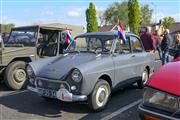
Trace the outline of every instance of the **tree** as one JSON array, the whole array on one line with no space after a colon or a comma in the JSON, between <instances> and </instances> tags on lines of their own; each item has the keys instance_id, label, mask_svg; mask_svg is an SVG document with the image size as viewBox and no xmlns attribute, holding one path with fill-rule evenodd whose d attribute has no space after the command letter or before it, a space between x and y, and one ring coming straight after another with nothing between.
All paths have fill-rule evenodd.
<instances>
[{"instance_id":1,"label":"tree","mask_svg":"<svg viewBox=\"0 0 180 120\"><path fill-rule=\"evenodd\" d=\"M87 32L97 32L98 30L98 24L97 20L96 11L95 5L91 2L90 1L89 6L86 11L86 16L87 28Z\"/></svg>"},{"instance_id":2,"label":"tree","mask_svg":"<svg viewBox=\"0 0 180 120\"><path fill-rule=\"evenodd\" d=\"M13 24L1 24L0 27L1 28L0 31L2 33L6 32L8 33L12 30L10 29L16 26Z\"/></svg>"},{"instance_id":3,"label":"tree","mask_svg":"<svg viewBox=\"0 0 180 120\"><path fill-rule=\"evenodd\" d=\"M134 34L138 34L138 32L140 21L140 11L138 3L138 0L129 0L128 5L128 11L129 11L128 15L129 19L129 23L130 31L134 33Z\"/></svg>"},{"instance_id":4,"label":"tree","mask_svg":"<svg viewBox=\"0 0 180 120\"><path fill-rule=\"evenodd\" d=\"M151 21L153 10L149 8L149 5L145 5L141 7L140 10L140 21L141 25L146 25L151 24Z\"/></svg>"},{"instance_id":5,"label":"tree","mask_svg":"<svg viewBox=\"0 0 180 120\"><path fill-rule=\"evenodd\" d=\"M122 23L124 27L127 27L128 25L128 2L125 1L121 3L117 2L115 2L108 7L105 11L103 15L103 19L104 19L106 26L107 24L111 24L113 25L117 24L117 16L118 16Z\"/></svg>"},{"instance_id":6,"label":"tree","mask_svg":"<svg viewBox=\"0 0 180 120\"><path fill-rule=\"evenodd\" d=\"M171 17L165 17L164 16L163 21L162 23L165 28L165 29L169 29L175 21L175 19Z\"/></svg>"}]
</instances>

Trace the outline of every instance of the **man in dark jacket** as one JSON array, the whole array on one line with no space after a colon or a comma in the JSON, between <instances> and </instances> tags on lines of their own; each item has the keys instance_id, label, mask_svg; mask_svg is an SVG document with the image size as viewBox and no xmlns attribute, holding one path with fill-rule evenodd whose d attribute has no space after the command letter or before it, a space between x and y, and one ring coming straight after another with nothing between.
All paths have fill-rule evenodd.
<instances>
[{"instance_id":1,"label":"man in dark jacket","mask_svg":"<svg viewBox=\"0 0 180 120\"><path fill-rule=\"evenodd\" d=\"M169 33L169 31L167 28L164 33L164 35L161 43L162 57L162 63L163 65L168 62L169 62L169 49L172 43L172 39Z\"/></svg>"},{"instance_id":2,"label":"man in dark jacket","mask_svg":"<svg viewBox=\"0 0 180 120\"><path fill-rule=\"evenodd\" d=\"M154 51L155 51L156 47L155 39L151 32L151 27L146 27L146 32L142 33L142 35L140 37L145 50L149 52Z\"/></svg>"},{"instance_id":3,"label":"man in dark jacket","mask_svg":"<svg viewBox=\"0 0 180 120\"><path fill-rule=\"evenodd\" d=\"M175 59L178 57L180 57L180 34L176 34L175 39L176 39L175 44L175 48L176 52L174 56L174 60Z\"/></svg>"}]
</instances>

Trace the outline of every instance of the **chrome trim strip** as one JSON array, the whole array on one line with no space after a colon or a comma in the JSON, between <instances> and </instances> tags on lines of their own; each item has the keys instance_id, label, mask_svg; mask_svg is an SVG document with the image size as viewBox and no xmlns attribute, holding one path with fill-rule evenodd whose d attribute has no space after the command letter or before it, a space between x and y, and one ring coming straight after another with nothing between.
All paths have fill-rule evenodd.
<instances>
[{"instance_id":1,"label":"chrome trim strip","mask_svg":"<svg viewBox=\"0 0 180 120\"><path fill-rule=\"evenodd\" d=\"M155 115L169 119L174 120L180 120L180 119L179 119L169 116L158 113L148 110L145 109L139 106L140 107L138 107L140 111L141 109L141 111L149 113Z\"/></svg>"}]
</instances>

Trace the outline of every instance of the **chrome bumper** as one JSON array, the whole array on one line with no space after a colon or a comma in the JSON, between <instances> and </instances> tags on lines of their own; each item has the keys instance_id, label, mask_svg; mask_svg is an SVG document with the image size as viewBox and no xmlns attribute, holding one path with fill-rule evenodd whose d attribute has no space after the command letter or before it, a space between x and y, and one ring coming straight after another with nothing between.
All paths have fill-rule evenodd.
<instances>
[{"instance_id":1,"label":"chrome bumper","mask_svg":"<svg viewBox=\"0 0 180 120\"><path fill-rule=\"evenodd\" d=\"M141 103L138 107L139 113L142 114L147 114L154 115L160 118L168 120L180 120L180 119L170 116L169 116L159 113L148 110L141 107Z\"/></svg>"},{"instance_id":2,"label":"chrome bumper","mask_svg":"<svg viewBox=\"0 0 180 120\"><path fill-rule=\"evenodd\" d=\"M60 100L68 102L79 101L86 101L87 100L87 96L85 95L74 95L67 90L65 89L58 89L60 90L56 91L56 96L54 97ZM39 94L42 95L39 91L38 89L40 88L36 88L29 86L28 85L27 89L34 92ZM46 97L48 97L47 95Z\"/></svg>"}]
</instances>

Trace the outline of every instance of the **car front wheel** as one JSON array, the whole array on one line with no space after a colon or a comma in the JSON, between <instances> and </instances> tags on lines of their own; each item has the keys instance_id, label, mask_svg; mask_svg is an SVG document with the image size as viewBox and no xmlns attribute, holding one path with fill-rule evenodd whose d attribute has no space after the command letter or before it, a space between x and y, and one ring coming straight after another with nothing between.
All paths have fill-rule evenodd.
<instances>
[{"instance_id":1,"label":"car front wheel","mask_svg":"<svg viewBox=\"0 0 180 120\"><path fill-rule=\"evenodd\" d=\"M11 89L16 90L22 89L20 88L24 87L25 82L27 78L27 75L25 70L26 64L25 62L21 61L17 61L10 63L7 67L5 71L5 81L6 85Z\"/></svg>"},{"instance_id":2,"label":"car front wheel","mask_svg":"<svg viewBox=\"0 0 180 120\"><path fill-rule=\"evenodd\" d=\"M100 79L96 84L93 91L92 92L89 96L88 101L88 103L91 109L95 111L99 111L103 110L106 106L108 102L111 92L111 88L108 82L104 80L102 80Z\"/></svg>"}]
</instances>

